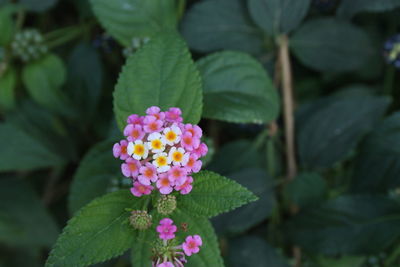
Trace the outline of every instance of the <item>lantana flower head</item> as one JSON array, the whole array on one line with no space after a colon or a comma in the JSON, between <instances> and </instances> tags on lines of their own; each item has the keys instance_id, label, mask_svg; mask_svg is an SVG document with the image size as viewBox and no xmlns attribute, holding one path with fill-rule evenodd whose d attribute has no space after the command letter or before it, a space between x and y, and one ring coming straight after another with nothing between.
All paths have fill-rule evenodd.
<instances>
[{"instance_id":1,"label":"lantana flower head","mask_svg":"<svg viewBox=\"0 0 400 267\"><path fill-rule=\"evenodd\" d=\"M185 194L189 193L192 189L193 177L190 175L200 171L202 164L201 158L207 154L208 149L205 143L201 143L202 132L201 128L197 125L183 123L182 112L178 107L173 107L163 112L159 107L154 106L147 108L145 117L134 114L130 115L127 119L127 124L123 131L125 139L115 144L113 148L113 156L124 161L121 166L121 170L124 176L132 179L133 186L131 189L132 194L138 197L150 194L155 187L162 195L167 195L175 191Z\"/></svg>"},{"instance_id":2,"label":"lantana flower head","mask_svg":"<svg viewBox=\"0 0 400 267\"><path fill-rule=\"evenodd\" d=\"M173 220L169 218L163 218L160 222L156 229L159 234L160 240L154 245L153 254L153 260L152 267L166 267L164 266L173 267L183 267L187 261L186 256L190 256L199 252L202 245L202 240L199 235L187 236L183 243L179 243L175 235L177 228L174 224Z\"/></svg>"}]
</instances>

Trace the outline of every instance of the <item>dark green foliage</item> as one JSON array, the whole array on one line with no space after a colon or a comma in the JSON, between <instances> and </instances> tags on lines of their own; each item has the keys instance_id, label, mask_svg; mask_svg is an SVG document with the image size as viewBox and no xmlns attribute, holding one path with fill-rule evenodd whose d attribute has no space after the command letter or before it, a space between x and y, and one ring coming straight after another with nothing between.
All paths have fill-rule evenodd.
<instances>
[{"instance_id":1,"label":"dark green foliage","mask_svg":"<svg viewBox=\"0 0 400 267\"><path fill-rule=\"evenodd\" d=\"M383 115L390 102L387 97L379 97L366 94L362 91L357 93L338 95L320 99L319 101L307 107L298 117L298 133L297 138L300 161L305 167L312 168L325 168L330 167L335 163L348 157L353 148L356 146L361 137L371 130L376 123Z\"/></svg>"},{"instance_id":2,"label":"dark green foliage","mask_svg":"<svg viewBox=\"0 0 400 267\"><path fill-rule=\"evenodd\" d=\"M248 53L257 54L262 51L263 41L263 35L261 30L256 27L246 12L246 6L245 1L239 0L205 0L196 4L189 10L184 19L182 26L182 33L188 42L190 47L201 52L211 52L224 49L240 50Z\"/></svg>"},{"instance_id":3,"label":"dark green foliage","mask_svg":"<svg viewBox=\"0 0 400 267\"><path fill-rule=\"evenodd\" d=\"M1 178L0 183L0 242L13 246L34 247L52 246L58 234L58 228L53 219L41 202L34 190L27 181L22 180L15 177Z\"/></svg>"},{"instance_id":4,"label":"dark green foliage","mask_svg":"<svg viewBox=\"0 0 400 267\"><path fill-rule=\"evenodd\" d=\"M153 265L155 242L160 241L156 228L162 218L170 217L178 228L173 246L180 246L188 235L201 235L203 242L199 253L187 258L187 267L283 267L292 266L315 267L400 267L400 75L400 0L4 0L0 0L0 267L46 266L148 267ZM164 111L177 106L183 110L184 123L198 124L202 130L202 141L208 145L208 154L202 158L202 170L193 174L193 188L189 195L174 191L167 197L161 196L156 184L151 195L136 197L129 192L135 179L125 177L121 171L122 160L113 157L113 145L122 138L127 118L131 114L144 115L149 106L158 106Z\"/></svg>"},{"instance_id":5,"label":"dark green foliage","mask_svg":"<svg viewBox=\"0 0 400 267\"><path fill-rule=\"evenodd\" d=\"M313 251L328 255L336 255L341 253L350 254L369 254L376 253L390 246L400 235L400 204L394 200L387 197L377 196L347 195L322 203L317 207L311 207L302 211L299 215L295 216L288 226L288 236L295 244L299 245L308 251Z\"/></svg>"},{"instance_id":6,"label":"dark green foliage","mask_svg":"<svg viewBox=\"0 0 400 267\"><path fill-rule=\"evenodd\" d=\"M360 192L381 193L386 193L390 190L396 188L400 185L399 172L400 174L400 152L399 148L400 136L400 113L396 112L378 125L374 131L370 134L362 145L362 147L356 161L356 170L354 175L353 186L354 191Z\"/></svg>"}]
</instances>

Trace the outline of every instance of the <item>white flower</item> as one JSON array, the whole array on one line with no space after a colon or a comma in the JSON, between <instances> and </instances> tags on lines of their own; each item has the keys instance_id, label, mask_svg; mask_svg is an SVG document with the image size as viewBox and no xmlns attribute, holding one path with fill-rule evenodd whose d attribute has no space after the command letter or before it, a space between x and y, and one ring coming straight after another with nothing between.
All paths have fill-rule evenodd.
<instances>
[{"instance_id":1,"label":"white flower","mask_svg":"<svg viewBox=\"0 0 400 267\"><path fill-rule=\"evenodd\" d=\"M164 136L157 132L154 132L149 135L147 139L148 139L148 142L146 144L149 150L150 150L154 153L159 153L164 151L166 143Z\"/></svg>"},{"instance_id":2,"label":"white flower","mask_svg":"<svg viewBox=\"0 0 400 267\"><path fill-rule=\"evenodd\" d=\"M182 133L181 129L176 125L175 124L170 127L164 129L163 134L164 132L164 137L167 144L171 146L175 144L179 143Z\"/></svg>"},{"instance_id":3,"label":"white flower","mask_svg":"<svg viewBox=\"0 0 400 267\"><path fill-rule=\"evenodd\" d=\"M132 156L134 159L138 160L147 158L148 154L148 150L145 144L140 140L137 140L133 142L129 142L127 149L128 155Z\"/></svg>"},{"instance_id":4,"label":"white flower","mask_svg":"<svg viewBox=\"0 0 400 267\"><path fill-rule=\"evenodd\" d=\"M168 158L168 159L171 164L172 161L173 165L180 165L185 166L187 163L189 159L189 153L185 153L185 151L184 149L180 147L181 148L172 147L169 153Z\"/></svg>"},{"instance_id":5,"label":"white flower","mask_svg":"<svg viewBox=\"0 0 400 267\"><path fill-rule=\"evenodd\" d=\"M163 152L165 153L159 153L154 155L153 158L154 159L152 163L153 165L157 167L157 171L158 173L162 173L168 171L170 168L168 157L167 153Z\"/></svg>"}]
</instances>

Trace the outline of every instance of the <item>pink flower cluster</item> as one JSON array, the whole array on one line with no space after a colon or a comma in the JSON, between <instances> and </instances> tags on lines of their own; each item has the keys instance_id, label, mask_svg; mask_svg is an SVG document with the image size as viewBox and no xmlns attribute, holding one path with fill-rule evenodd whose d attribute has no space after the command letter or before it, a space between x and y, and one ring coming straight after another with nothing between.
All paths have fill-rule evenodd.
<instances>
[{"instance_id":1,"label":"pink flower cluster","mask_svg":"<svg viewBox=\"0 0 400 267\"><path fill-rule=\"evenodd\" d=\"M206 155L208 151L206 144L201 142L202 132L201 128L196 125L181 123L183 122L182 113L179 108L170 108L168 111L162 112L159 107L153 106L146 110L146 116L141 116L134 114L130 115L127 120L127 125L124 130L124 135L127 139L122 140L118 143L114 144L113 153L115 157L125 161L121 166L123 175L132 179L133 185L131 189L132 194L138 197L150 194L155 187L164 195L169 194L174 190L178 191L182 194L188 194L192 189L193 178L190 174L199 172L202 165L200 158Z\"/></svg>"},{"instance_id":2,"label":"pink flower cluster","mask_svg":"<svg viewBox=\"0 0 400 267\"><path fill-rule=\"evenodd\" d=\"M173 220L169 218L163 218L160 222L156 229L159 234L159 238L163 240L163 247L158 249L162 252L156 255L153 261L153 267L183 267L187 261L185 256L190 256L193 254L197 254L200 250L200 246L202 246L202 240L199 235L187 236L184 242L180 245L176 246L170 244L169 242L175 238L175 233L177 229L176 225L173 224Z\"/></svg>"}]
</instances>

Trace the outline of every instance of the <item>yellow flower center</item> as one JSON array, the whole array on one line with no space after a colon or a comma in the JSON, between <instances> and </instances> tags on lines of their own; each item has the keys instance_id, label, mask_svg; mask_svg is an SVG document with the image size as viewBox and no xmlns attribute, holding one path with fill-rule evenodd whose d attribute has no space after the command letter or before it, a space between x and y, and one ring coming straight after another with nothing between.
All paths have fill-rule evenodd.
<instances>
[{"instance_id":1,"label":"yellow flower center","mask_svg":"<svg viewBox=\"0 0 400 267\"><path fill-rule=\"evenodd\" d=\"M182 160L183 154L181 152L177 151L173 153L172 157L174 161L179 162Z\"/></svg>"},{"instance_id":2,"label":"yellow flower center","mask_svg":"<svg viewBox=\"0 0 400 267\"><path fill-rule=\"evenodd\" d=\"M136 155L141 156L144 154L145 150L145 149L144 145L140 144L136 144L134 147L134 152L132 152Z\"/></svg>"},{"instance_id":3,"label":"yellow flower center","mask_svg":"<svg viewBox=\"0 0 400 267\"><path fill-rule=\"evenodd\" d=\"M159 166L163 166L167 165L167 161L166 157L162 156L161 156L157 158L156 161L157 165Z\"/></svg>"},{"instance_id":4,"label":"yellow flower center","mask_svg":"<svg viewBox=\"0 0 400 267\"><path fill-rule=\"evenodd\" d=\"M154 149L161 149L162 147L162 142L158 139L154 139L156 140L152 140L151 143L151 147Z\"/></svg>"},{"instance_id":5,"label":"yellow flower center","mask_svg":"<svg viewBox=\"0 0 400 267\"><path fill-rule=\"evenodd\" d=\"M165 136L168 141L173 141L175 140L177 136L175 132L171 131L170 131L166 133L166 136Z\"/></svg>"}]
</instances>

